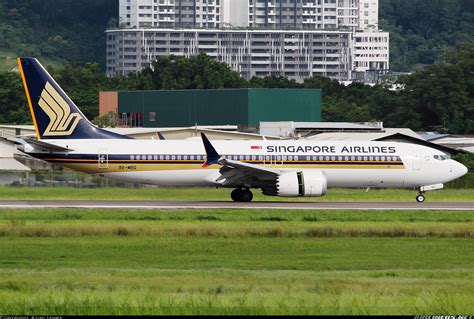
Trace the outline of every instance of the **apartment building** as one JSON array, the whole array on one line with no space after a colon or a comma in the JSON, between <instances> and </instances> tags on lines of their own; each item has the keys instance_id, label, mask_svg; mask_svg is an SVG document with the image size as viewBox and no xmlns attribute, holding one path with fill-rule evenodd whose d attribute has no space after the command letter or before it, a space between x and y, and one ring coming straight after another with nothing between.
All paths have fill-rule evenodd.
<instances>
[{"instance_id":1,"label":"apartment building","mask_svg":"<svg viewBox=\"0 0 474 319\"><path fill-rule=\"evenodd\" d=\"M352 30L378 30L378 0L120 0L119 7L120 22L122 27L176 27L209 28L232 27L275 29Z\"/></svg>"},{"instance_id":2,"label":"apartment building","mask_svg":"<svg viewBox=\"0 0 474 319\"><path fill-rule=\"evenodd\" d=\"M319 75L347 81L355 78L366 80L365 72L386 72L389 68L389 34L378 30L378 0L120 0L120 29L107 31L107 71L108 75L119 74L126 74L132 71L138 71L147 66L156 57L169 54L189 56L204 52L219 61L225 62L244 77L276 75L287 76L300 81L306 77ZM179 27L184 29L172 31L167 29ZM345 39L334 42L332 38ZM161 33L154 29L163 29Z\"/></svg>"},{"instance_id":3,"label":"apartment building","mask_svg":"<svg viewBox=\"0 0 474 319\"><path fill-rule=\"evenodd\" d=\"M160 56L173 55L189 57L201 53L205 53L217 61L224 62L247 79L256 76L283 76L300 81L311 76L322 76L340 80L347 80L351 78L353 47L352 32L309 30L213 30L191 29L180 30L174 29L147 29L120 29L107 31L107 75L124 75L141 69L150 65L153 60Z\"/></svg>"},{"instance_id":4,"label":"apartment building","mask_svg":"<svg viewBox=\"0 0 474 319\"><path fill-rule=\"evenodd\" d=\"M178 26L182 27L201 28L219 28L221 24L222 10L221 12L220 0L119 0L119 15L120 27L129 28L158 27L174 27Z\"/></svg>"},{"instance_id":5,"label":"apartment building","mask_svg":"<svg viewBox=\"0 0 474 319\"><path fill-rule=\"evenodd\" d=\"M389 60L389 32L368 32L357 32L353 34L354 40L353 52L354 56L354 70L360 72L365 72L369 70L388 70L389 66L388 62Z\"/></svg>"},{"instance_id":6,"label":"apartment building","mask_svg":"<svg viewBox=\"0 0 474 319\"><path fill-rule=\"evenodd\" d=\"M358 30L367 31L377 31L379 28L378 17L379 19L378 10L379 4L378 0L359 0L358 17Z\"/></svg>"},{"instance_id":7,"label":"apartment building","mask_svg":"<svg viewBox=\"0 0 474 319\"><path fill-rule=\"evenodd\" d=\"M290 28L297 29L354 30L358 27L358 18L359 0L254 0L248 0L249 27L258 28L270 28L283 29Z\"/></svg>"}]
</instances>

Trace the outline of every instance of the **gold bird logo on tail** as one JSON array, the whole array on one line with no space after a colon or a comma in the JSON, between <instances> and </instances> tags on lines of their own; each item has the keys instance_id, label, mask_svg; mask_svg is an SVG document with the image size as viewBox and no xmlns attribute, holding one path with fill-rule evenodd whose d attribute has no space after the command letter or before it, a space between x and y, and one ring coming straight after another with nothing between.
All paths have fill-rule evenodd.
<instances>
[{"instance_id":1,"label":"gold bird logo on tail","mask_svg":"<svg viewBox=\"0 0 474 319\"><path fill-rule=\"evenodd\" d=\"M41 94L38 104L49 117L50 121L43 134L43 136L64 136L71 135L79 122L82 118L80 114L76 113L72 113L68 104L54 88L49 82L47 82Z\"/></svg>"}]
</instances>

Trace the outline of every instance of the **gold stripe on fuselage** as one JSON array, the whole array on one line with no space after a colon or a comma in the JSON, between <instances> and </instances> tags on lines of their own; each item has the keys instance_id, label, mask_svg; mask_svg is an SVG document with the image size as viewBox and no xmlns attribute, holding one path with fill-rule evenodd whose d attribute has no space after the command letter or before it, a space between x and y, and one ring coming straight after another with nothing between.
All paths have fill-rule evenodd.
<instances>
[{"instance_id":1,"label":"gold stripe on fuselage","mask_svg":"<svg viewBox=\"0 0 474 319\"><path fill-rule=\"evenodd\" d=\"M217 166L213 167L203 168L202 163L196 164L175 164L168 163L146 164L123 163L119 164L109 162L106 168L99 168L96 160L92 163L75 163L71 162L57 163L63 166L71 169L88 173L109 173L124 172L145 171L190 170L217 169ZM403 164L384 164L379 164L299 164L269 165L261 165L264 167L269 167L278 169L285 168L295 168L304 169L308 168L317 169L403 169L405 168Z\"/></svg>"}]
</instances>

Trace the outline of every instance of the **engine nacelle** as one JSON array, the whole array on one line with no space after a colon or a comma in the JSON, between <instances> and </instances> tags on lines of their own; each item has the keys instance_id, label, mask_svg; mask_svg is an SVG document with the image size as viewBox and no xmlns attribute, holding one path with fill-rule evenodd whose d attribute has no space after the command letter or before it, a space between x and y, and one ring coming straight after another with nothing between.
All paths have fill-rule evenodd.
<instances>
[{"instance_id":1,"label":"engine nacelle","mask_svg":"<svg viewBox=\"0 0 474 319\"><path fill-rule=\"evenodd\" d=\"M276 194L274 195L285 197L294 197L298 196L309 197L320 197L325 195L327 188L327 180L324 172L317 170L303 170L303 171L283 173L277 178L276 185Z\"/></svg>"}]
</instances>

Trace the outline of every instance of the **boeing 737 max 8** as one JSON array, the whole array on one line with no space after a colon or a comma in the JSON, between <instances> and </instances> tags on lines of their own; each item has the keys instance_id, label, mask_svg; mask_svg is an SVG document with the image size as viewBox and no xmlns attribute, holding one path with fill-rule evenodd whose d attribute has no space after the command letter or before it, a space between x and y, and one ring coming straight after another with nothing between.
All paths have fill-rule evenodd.
<instances>
[{"instance_id":1,"label":"boeing 737 max 8","mask_svg":"<svg viewBox=\"0 0 474 319\"><path fill-rule=\"evenodd\" d=\"M18 61L26 94L38 138L21 138L20 149L31 156L75 170L123 181L164 186L205 186L234 188L231 194L233 201L252 201L251 188L260 188L265 195L290 197L295 196L323 196L329 187L374 187L419 188L417 200L422 203L424 191L442 188L443 184L465 175L468 169L439 150L414 144L390 142L319 142L295 140L273 141L210 141L202 133L202 141L188 140L137 140L96 127L89 121L36 59L19 57Z\"/></svg>"}]
</instances>

